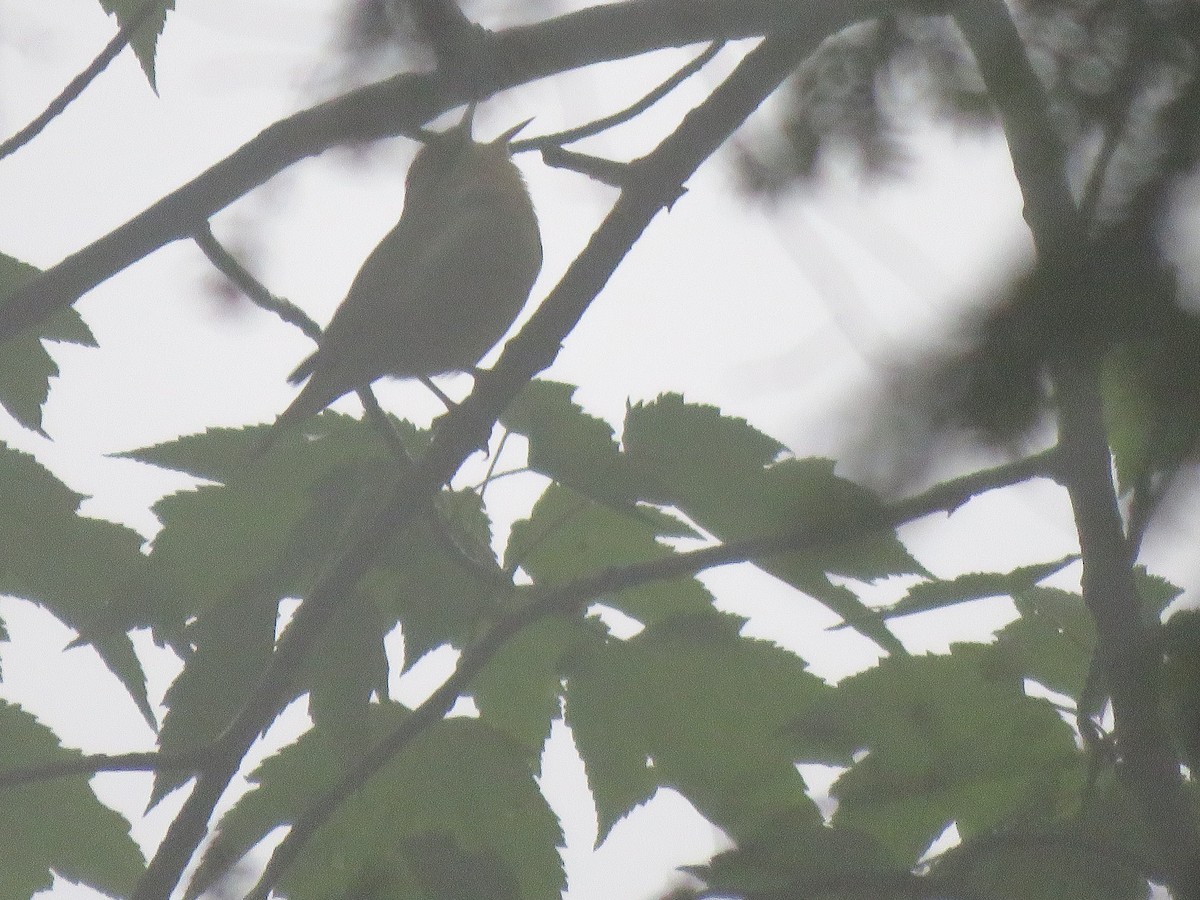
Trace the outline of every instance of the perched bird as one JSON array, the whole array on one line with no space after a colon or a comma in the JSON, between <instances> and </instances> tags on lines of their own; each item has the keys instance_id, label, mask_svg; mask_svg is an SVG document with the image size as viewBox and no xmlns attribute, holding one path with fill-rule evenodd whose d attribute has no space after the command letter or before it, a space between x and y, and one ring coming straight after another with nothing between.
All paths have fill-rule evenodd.
<instances>
[{"instance_id":1,"label":"perched bird","mask_svg":"<svg viewBox=\"0 0 1200 900\"><path fill-rule=\"evenodd\" d=\"M477 143L471 136L472 104L459 124L431 138L415 157L407 175L404 205L400 220L367 258L312 354L288 377L292 384L309 379L298 396L278 418L259 450L282 432L315 414L346 393L366 386L382 376L408 378L471 370L505 332L524 306L542 264L542 247L535 211L520 171L510 158L509 142L527 121L488 143Z\"/></svg>"}]
</instances>

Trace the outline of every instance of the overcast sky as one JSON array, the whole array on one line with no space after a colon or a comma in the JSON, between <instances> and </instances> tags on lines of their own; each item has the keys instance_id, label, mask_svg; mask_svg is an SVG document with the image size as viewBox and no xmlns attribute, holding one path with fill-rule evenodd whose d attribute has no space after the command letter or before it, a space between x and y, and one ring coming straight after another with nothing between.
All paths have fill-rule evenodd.
<instances>
[{"instance_id":1,"label":"overcast sky","mask_svg":"<svg viewBox=\"0 0 1200 900\"><path fill-rule=\"evenodd\" d=\"M984 284L996 284L1026 240L1007 156L999 138L920 127L911 135L913 160L905 178L866 184L842 176L773 207L741 196L727 156L706 163L674 210L656 220L594 304L547 376L580 385L579 401L618 425L626 404L672 390L746 418L802 454L840 455L864 425L859 415L889 361L953 318ZM181 0L159 47L157 97L128 52L33 144L0 164L0 250L36 265L50 266L196 175L280 117L330 92L332 0ZM0 439L33 453L87 499L85 511L155 533L151 502L188 480L104 455L210 427L270 421L295 393L283 380L311 346L295 329L220 293L220 279L194 247L179 243L160 251L87 295L79 305L101 348L54 347L62 372L45 411L49 441L27 433L0 412ZM365 255L398 218L412 142L396 138L365 152L336 151L294 167L216 218L216 232L270 287L325 323ZM547 789L568 830L569 900L654 897L675 864L704 861L718 840L681 798L664 794L593 853L594 823L568 737L558 734L547 757ZM72 634L28 604L3 600L13 641L0 649L5 681L0 692L34 710L72 746L108 752L152 747L153 735L88 650L59 652ZM0 133L9 134L31 117L110 39L114 26L93 0L0 0ZM1052 494L1025 488L968 505L948 528L942 518L905 530L920 558L940 574L1045 560L1074 549L1070 519ZM623 107L694 54L693 49L587 70L502 95L480 107L475 133L486 138L531 115L529 134L552 131ZM703 576L727 608L752 617L747 632L770 637L806 656L818 673L834 677L871 662L870 650L848 632L824 633L830 614L764 576L739 565ZM520 157L542 224L547 260L533 300L541 299L586 241L614 197L610 189ZM589 151L626 159L649 149L735 64L745 48L732 47L651 115L591 142ZM171 797L145 821L139 819L149 777L105 775L94 782L106 802L135 819L135 835L150 849L179 803ZM380 395L390 409L427 419L438 408L419 387L389 384ZM953 634L982 636L1008 615L1002 603L965 608ZM896 627L913 650L944 647L950 633L914 619ZM178 667L171 657L142 642L158 698ZM96 895L62 883L48 896L71 899ZM514 517L531 496L516 488L507 497ZM996 514L1022 522L997 536ZM451 394L470 390L466 377L446 381Z\"/></svg>"}]
</instances>

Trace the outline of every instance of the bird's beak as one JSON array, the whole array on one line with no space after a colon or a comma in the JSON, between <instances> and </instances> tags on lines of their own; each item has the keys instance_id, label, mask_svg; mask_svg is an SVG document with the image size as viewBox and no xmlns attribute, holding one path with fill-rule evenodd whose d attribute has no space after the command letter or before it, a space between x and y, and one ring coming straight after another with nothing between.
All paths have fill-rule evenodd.
<instances>
[{"instance_id":1,"label":"bird's beak","mask_svg":"<svg viewBox=\"0 0 1200 900\"><path fill-rule=\"evenodd\" d=\"M471 101L466 107L462 118L459 123L455 126L455 129L460 129L469 137L471 136L473 120L477 105L476 101Z\"/></svg>"},{"instance_id":2,"label":"bird's beak","mask_svg":"<svg viewBox=\"0 0 1200 900\"><path fill-rule=\"evenodd\" d=\"M525 120L501 134L493 143L498 144L507 144L520 132L533 121L533 117Z\"/></svg>"}]
</instances>

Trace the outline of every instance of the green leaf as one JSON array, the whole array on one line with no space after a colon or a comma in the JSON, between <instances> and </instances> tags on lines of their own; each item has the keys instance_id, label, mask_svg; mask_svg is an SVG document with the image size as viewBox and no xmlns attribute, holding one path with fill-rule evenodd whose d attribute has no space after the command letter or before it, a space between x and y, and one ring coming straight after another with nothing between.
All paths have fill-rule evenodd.
<instances>
[{"instance_id":1,"label":"green leaf","mask_svg":"<svg viewBox=\"0 0 1200 900\"><path fill-rule=\"evenodd\" d=\"M1182 610L1174 614L1163 626L1163 697L1168 723L1190 769L1194 772L1200 771L1200 610Z\"/></svg>"},{"instance_id":2,"label":"green leaf","mask_svg":"<svg viewBox=\"0 0 1200 900\"><path fill-rule=\"evenodd\" d=\"M315 642L306 661L306 672L300 683L310 689L309 709L314 722L335 738L344 742L348 751L362 748L369 737L369 707L372 697L387 698L388 663L383 640L396 622L384 614L377 605L356 592L343 598L333 620Z\"/></svg>"},{"instance_id":3,"label":"green leaf","mask_svg":"<svg viewBox=\"0 0 1200 900\"><path fill-rule=\"evenodd\" d=\"M274 594L276 599L301 593L332 553L345 544L347 523L380 503L395 480L394 467L383 446L364 424L348 417L324 414L314 423L317 439L280 440L265 457L251 460L251 449L263 435L263 429L217 429L124 454L128 458L175 467L199 477L220 477L226 484L205 485L165 497L154 508L164 525L154 541L142 590L133 593L120 611L126 625L153 625L160 640L177 641L183 624L210 607L233 602L242 596Z\"/></svg>"},{"instance_id":4,"label":"green leaf","mask_svg":"<svg viewBox=\"0 0 1200 900\"><path fill-rule=\"evenodd\" d=\"M568 676L565 713L586 766L596 804L602 838L617 820L663 785L677 788L703 814L737 839L755 828L766 817L785 809L810 806L782 726L801 708L828 689L795 656L771 644L738 636L739 619L710 612L707 616L686 617L653 626L627 642L611 640L602 647L581 650Z\"/></svg>"},{"instance_id":5,"label":"green leaf","mask_svg":"<svg viewBox=\"0 0 1200 900\"><path fill-rule=\"evenodd\" d=\"M36 333L27 331L7 341L0 357L0 403L23 426L42 434L42 407L48 396L50 379L60 374L57 366L42 344L43 339L75 343L93 347L97 345L89 329L73 308L68 308L51 317ZM0 306L18 286L39 272L36 268L7 255L0 253Z\"/></svg>"},{"instance_id":6,"label":"green leaf","mask_svg":"<svg viewBox=\"0 0 1200 900\"><path fill-rule=\"evenodd\" d=\"M13 898L28 897L52 885L52 872L115 896L129 896L145 865L125 819L99 802L90 789L87 775L29 783L5 789L0 807L0 857L0 896ZM0 700L0 771L80 758L79 752L63 749L54 733L20 708Z\"/></svg>"},{"instance_id":7,"label":"green leaf","mask_svg":"<svg viewBox=\"0 0 1200 900\"><path fill-rule=\"evenodd\" d=\"M996 649L1006 655L1021 672L1050 689L1079 700L1084 690L1095 644L1095 627L1080 595L1059 589L1034 586L1014 592L1013 599L1022 617L1003 628L996 636Z\"/></svg>"},{"instance_id":8,"label":"green leaf","mask_svg":"<svg viewBox=\"0 0 1200 900\"><path fill-rule=\"evenodd\" d=\"M1078 554L1072 554L1055 561L1019 567L1005 573L968 573L952 579L920 582L909 589L906 595L885 611L884 615L889 618L930 611L965 602L991 597L1010 597L1029 589L1078 559Z\"/></svg>"},{"instance_id":9,"label":"green leaf","mask_svg":"<svg viewBox=\"0 0 1200 900\"><path fill-rule=\"evenodd\" d=\"M504 413L501 423L512 431L524 435L529 440L528 463L530 468L593 499L620 509L632 509L635 501L641 496L637 481L622 455L608 423L585 413L571 398L575 390L574 386L551 381L534 380L528 385Z\"/></svg>"},{"instance_id":10,"label":"green leaf","mask_svg":"<svg viewBox=\"0 0 1200 900\"><path fill-rule=\"evenodd\" d=\"M0 593L23 597L43 607L80 634L77 643L92 643L108 667L119 678L150 723L155 722L145 691L144 675L125 629L110 626L109 611L126 597L144 569L140 535L120 525L78 515L77 510L82 496L62 484L54 475L29 456L0 443L0 532L6 536L0 543Z\"/></svg>"},{"instance_id":11,"label":"green leaf","mask_svg":"<svg viewBox=\"0 0 1200 900\"><path fill-rule=\"evenodd\" d=\"M908 878L908 870L897 867L879 844L867 835L849 829L825 827L810 807L786 812L769 820L735 848L715 856L707 866L689 867L689 871L703 879L712 893L742 897L765 898L856 896L889 897L890 880L899 873Z\"/></svg>"},{"instance_id":12,"label":"green leaf","mask_svg":"<svg viewBox=\"0 0 1200 900\"><path fill-rule=\"evenodd\" d=\"M1136 356L1130 349L1110 353L1105 362L1101 384L1104 403L1105 425L1115 464L1121 495L1129 492L1142 476L1150 471L1156 455L1154 445L1159 423L1152 404L1145 392Z\"/></svg>"},{"instance_id":13,"label":"green leaf","mask_svg":"<svg viewBox=\"0 0 1200 900\"><path fill-rule=\"evenodd\" d=\"M491 550L490 526L478 495L470 491L442 491L437 509L438 520L421 519L390 539L372 570L364 578L360 587L390 619L403 624L406 669L430 650L447 643L462 648L474 635L480 622L497 612L501 604L514 590L511 579L501 572Z\"/></svg>"},{"instance_id":14,"label":"green leaf","mask_svg":"<svg viewBox=\"0 0 1200 900\"><path fill-rule=\"evenodd\" d=\"M277 597L268 594L241 597L203 611L186 631L188 651L183 670L171 684L164 699L167 710L159 735L159 748L168 754L194 751L211 743L225 728L256 686L273 650L275 641ZM189 778L186 773L164 771L156 773L150 803L154 804Z\"/></svg>"},{"instance_id":15,"label":"green leaf","mask_svg":"<svg viewBox=\"0 0 1200 900\"><path fill-rule=\"evenodd\" d=\"M559 584L605 569L672 557L673 551L659 541L659 537L676 536L677 520L648 506L635 515L628 515L598 503L564 486L552 484L538 501L529 519L513 525L507 551L506 566L511 569L518 565L540 586ZM679 578L648 583L595 599L614 607L646 624L689 613L701 613L711 607L712 597L695 578Z\"/></svg>"},{"instance_id":16,"label":"green leaf","mask_svg":"<svg viewBox=\"0 0 1200 900\"><path fill-rule=\"evenodd\" d=\"M167 11L175 9L175 0L160 0L159 8L151 12L139 27L133 32L130 43L152 88L157 91L156 80L155 57L158 39L164 28ZM101 0L101 5L105 12L111 15L115 13L120 27L127 27L141 11L145 3L154 0Z\"/></svg>"},{"instance_id":17,"label":"green leaf","mask_svg":"<svg viewBox=\"0 0 1200 900\"><path fill-rule=\"evenodd\" d=\"M971 896L1019 897L1034 900L1148 900L1151 894L1146 867L1148 859L1130 845L1110 839L1081 821L1037 827L1022 825L980 836L946 852L933 865L931 875ZM1118 813L1120 819L1127 820L1129 815ZM1129 804L1137 805L1130 796Z\"/></svg>"},{"instance_id":18,"label":"green leaf","mask_svg":"<svg viewBox=\"0 0 1200 900\"><path fill-rule=\"evenodd\" d=\"M542 751L553 721L560 715L560 700L563 690L562 683L571 659L585 647L593 647L603 642L605 634L603 627L594 619L552 617L542 619L523 629L498 651L482 672L472 680L471 692L484 722L512 737L529 752L531 761L536 762Z\"/></svg>"},{"instance_id":19,"label":"green leaf","mask_svg":"<svg viewBox=\"0 0 1200 900\"><path fill-rule=\"evenodd\" d=\"M955 645L951 655L884 659L878 667L848 679L797 718L791 728L807 758L852 765L833 787L840 804L833 823L869 834L890 850L898 864L911 866L948 823L955 820L964 839L1016 817L1038 818L1053 815L1077 789L1081 763L1072 732L1048 703L1023 695L1020 674L1007 669L989 646Z\"/></svg>"},{"instance_id":20,"label":"green leaf","mask_svg":"<svg viewBox=\"0 0 1200 900\"><path fill-rule=\"evenodd\" d=\"M623 438L629 460L654 502L677 506L699 525L724 541L775 533L807 523L835 531L849 523L877 518L881 510L879 502L869 491L834 475L833 461L821 459L777 459L784 447L738 419L724 417L713 407L685 404L678 395L665 395L654 403L629 407ZM888 630L880 614L863 604L852 591L829 582L828 572L867 581L899 574L928 574L891 531L864 527L860 538L824 542L810 549L758 562L759 567L823 603L853 627L891 653L904 653L902 645Z\"/></svg>"},{"instance_id":21,"label":"green leaf","mask_svg":"<svg viewBox=\"0 0 1200 900\"><path fill-rule=\"evenodd\" d=\"M562 834L538 787L523 750L496 731L474 720L452 719L433 725L355 793L341 800L331 820L315 833L281 887L291 900L338 897L403 897L415 900L449 900L473 860L482 866L478 884L462 897L489 896L476 891L491 887L498 897L528 900L557 900L566 884L557 850ZM192 888L192 897L217 874L207 860L235 860L278 824L290 822L317 796L332 788L347 766L343 744L318 727L265 762L252 777L259 786L241 800L222 820L218 837ZM402 722L408 712L389 703L371 707L373 737L378 740Z\"/></svg>"}]
</instances>

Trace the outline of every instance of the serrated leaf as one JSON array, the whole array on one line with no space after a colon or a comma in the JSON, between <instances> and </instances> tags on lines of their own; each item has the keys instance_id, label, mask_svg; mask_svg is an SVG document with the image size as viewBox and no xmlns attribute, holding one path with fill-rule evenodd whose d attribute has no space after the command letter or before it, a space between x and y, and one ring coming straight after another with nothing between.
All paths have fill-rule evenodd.
<instances>
[{"instance_id":1,"label":"serrated leaf","mask_svg":"<svg viewBox=\"0 0 1200 900\"><path fill-rule=\"evenodd\" d=\"M164 525L153 543L142 590L131 594L123 613L130 624L153 625L160 640L176 641L183 624L208 608L235 601L239 596L275 594L276 599L301 593L327 559L350 539L344 530L382 500L397 476L382 444L363 423L346 417L324 414L316 425L320 439L280 440L265 457L249 462L249 450L261 438L261 429L218 429L123 455L133 459L173 465L198 476L221 476L227 483L202 486L165 497L153 507Z\"/></svg>"},{"instance_id":2,"label":"serrated leaf","mask_svg":"<svg viewBox=\"0 0 1200 900\"><path fill-rule=\"evenodd\" d=\"M1142 602L1142 612L1144 620L1149 627L1156 627L1160 620L1160 614L1178 597L1183 593L1183 589L1163 577L1151 574L1144 565L1136 565L1133 570L1135 584Z\"/></svg>"},{"instance_id":3,"label":"serrated leaf","mask_svg":"<svg viewBox=\"0 0 1200 900\"><path fill-rule=\"evenodd\" d=\"M952 579L920 582L909 589L904 597L884 611L885 617L890 618L934 610L964 602L991 597L1010 597L1032 587L1078 559L1078 554L1071 554L1055 561L1019 567L1005 573L968 573Z\"/></svg>"},{"instance_id":4,"label":"serrated leaf","mask_svg":"<svg viewBox=\"0 0 1200 900\"><path fill-rule=\"evenodd\" d=\"M187 629L186 636L190 651L185 656L184 669L169 686L164 700L167 710L159 735L159 748L168 753L182 753L206 746L224 730L257 684L274 648L277 598L271 595L246 596L206 610ZM150 804L154 804L189 778L186 773L163 771L156 773Z\"/></svg>"},{"instance_id":5,"label":"serrated leaf","mask_svg":"<svg viewBox=\"0 0 1200 900\"><path fill-rule=\"evenodd\" d=\"M437 882L438 871L451 877L467 858L486 861L486 882L507 891L514 882L521 900L557 900L565 885L562 865L555 848L562 842L561 832L538 787L522 750L496 731L474 720L456 719L441 722L426 731L359 790L341 801L333 817L314 835L281 886L291 900L365 895L364 884L381 896L441 900L447 896ZM312 799L332 787L346 767L341 745L318 727L264 763L252 777L259 784L224 817L211 855L215 859L237 859L274 826L293 821ZM371 707L373 735L379 740L403 720L407 712L389 703ZM203 864L190 895L208 883L215 872Z\"/></svg>"},{"instance_id":6,"label":"serrated leaf","mask_svg":"<svg viewBox=\"0 0 1200 900\"><path fill-rule=\"evenodd\" d=\"M155 57L158 39L164 27L167 11L175 9L175 0L159 0L157 9L150 12L132 34L130 43L152 88L157 91ZM115 13L120 27L126 27L131 24L142 11L145 4L155 0L101 0L101 5L105 12L111 15Z\"/></svg>"},{"instance_id":7,"label":"serrated leaf","mask_svg":"<svg viewBox=\"0 0 1200 900\"><path fill-rule=\"evenodd\" d=\"M27 331L5 342L0 358L0 403L23 426L43 434L41 409L48 396L50 379L60 374L57 366L41 342L46 339L96 346L95 339L76 311L69 308L56 314L35 333ZM0 305L4 304L17 286L38 273L36 268L7 255L0 253Z\"/></svg>"},{"instance_id":8,"label":"serrated leaf","mask_svg":"<svg viewBox=\"0 0 1200 900\"><path fill-rule=\"evenodd\" d=\"M607 422L587 414L571 399L576 387L554 381L536 380L529 383L508 408L501 419L502 424L514 432L524 435L529 441L528 464L530 468L591 498L619 509L630 509L641 495L632 472L622 457L611 427Z\"/></svg>"},{"instance_id":9,"label":"serrated leaf","mask_svg":"<svg viewBox=\"0 0 1200 900\"><path fill-rule=\"evenodd\" d=\"M1007 654L1024 674L1049 688L1079 700L1084 689L1095 644L1095 627L1080 595L1059 589L1035 586L1014 592L1013 598L1021 617L996 634L996 649Z\"/></svg>"},{"instance_id":10,"label":"serrated leaf","mask_svg":"<svg viewBox=\"0 0 1200 900\"><path fill-rule=\"evenodd\" d=\"M443 491L437 505L437 519L424 518L393 537L361 583L361 588L391 620L402 623L406 668L430 650L447 643L461 648L472 638L480 622L495 613L513 590L511 579L500 570L490 548L490 526L478 495L470 491Z\"/></svg>"},{"instance_id":11,"label":"serrated leaf","mask_svg":"<svg viewBox=\"0 0 1200 900\"><path fill-rule=\"evenodd\" d=\"M99 802L88 786L87 775L36 782L5 789L0 807L0 897L28 897L52 885L52 872L116 896L129 896L144 867L141 853L129 833L129 824L120 816ZM0 700L0 770L7 771L22 767L79 758L79 752L63 749L54 733L18 707Z\"/></svg>"},{"instance_id":12,"label":"serrated leaf","mask_svg":"<svg viewBox=\"0 0 1200 900\"><path fill-rule=\"evenodd\" d=\"M628 409L623 438L628 459L654 501L677 506L700 526L725 541L771 534L810 521L816 528L877 517L880 503L869 491L835 475L833 461L821 459L777 459L784 447L738 419L723 416L713 407L686 404L676 395L665 395L654 403L634 405ZM902 645L889 631L880 615L862 602L849 589L830 583L827 572L868 580L900 574L928 574L891 531L864 529L861 538L839 541L757 562L760 568L822 602L857 630L891 653L904 653Z\"/></svg>"},{"instance_id":13,"label":"serrated leaf","mask_svg":"<svg viewBox=\"0 0 1200 900\"><path fill-rule=\"evenodd\" d=\"M833 792L840 802L833 824L869 833L892 853L896 862L910 867L947 824L955 820L964 839L1016 816L1043 817L1056 813L1065 791L1076 789L1081 763L1072 733L1048 703L1024 696L1019 674L1002 665L989 646L955 645L951 655L885 659L875 668L844 681L826 699L804 711L791 728L801 746L808 748L807 758L850 764L863 749L868 752L836 782Z\"/></svg>"},{"instance_id":14,"label":"serrated leaf","mask_svg":"<svg viewBox=\"0 0 1200 900\"><path fill-rule=\"evenodd\" d=\"M564 486L552 484L542 495L528 519L513 525L508 545L506 565L510 569L518 565L540 585L560 584L602 569L667 558L674 552L658 539L675 533L677 519L648 507L635 515L618 512ZM598 599L645 623L703 611L711 607L712 597L696 579L682 578L652 582L624 590L614 595Z\"/></svg>"},{"instance_id":15,"label":"serrated leaf","mask_svg":"<svg viewBox=\"0 0 1200 900\"><path fill-rule=\"evenodd\" d=\"M1091 828L1090 813L1085 819L1047 825L1018 824L1007 831L997 831L948 850L934 862L931 874L972 894L1040 900L1145 900L1152 896L1147 877L1148 858L1136 846L1109 838L1112 830ZM1114 810L1118 821L1130 821L1128 810L1138 804L1130 796L1125 810Z\"/></svg>"},{"instance_id":16,"label":"serrated leaf","mask_svg":"<svg viewBox=\"0 0 1200 900\"><path fill-rule=\"evenodd\" d=\"M384 646L384 639L395 623L391 617L385 616L375 603L355 593L343 598L335 617L316 641L307 659L301 685L309 688L309 711L315 723L345 744L347 753L361 750L369 736L369 707L372 696L387 697L388 662Z\"/></svg>"},{"instance_id":17,"label":"serrated leaf","mask_svg":"<svg viewBox=\"0 0 1200 900\"><path fill-rule=\"evenodd\" d=\"M593 647L604 641L605 631L594 619L548 617L526 627L497 652L482 672L472 680L471 692L484 722L509 735L529 752L531 761L539 759L553 722L559 715L563 681L570 659L584 647Z\"/></svg>"},{"instance_id":18,"label":"serrated leaf","mask_svg":"<svg viewBox=\"0 0 1200 900\"><path fill-rule=\"evenodd\" d=\"M767 821L736 848L719 854L706 866L689 867L689 871L703 879L712 893L748 898L774 898L843 896L837 890L843 886L850 896L888 896L888 879L900 871L880 845L868 835L850 829L826 827L810 808L786 812Z\"/></svg>"},{"instance_id":19,"label":"serrated leaf","mask_svg":"<svg viewBox=\"0 0 1200 900\"><path fill-rule=\"evenodd\" d=\"M661 786L675 787L702 813L737 839L770 815L785 809L811 805L781 726L828 688L793 655L773 645L738 636L741 619L714 613L659 623L626 642L613 641L580 653L568 676L566 716L586 766L597 808L602 839L616 821Z\"/></svg>"}]
</instances>

